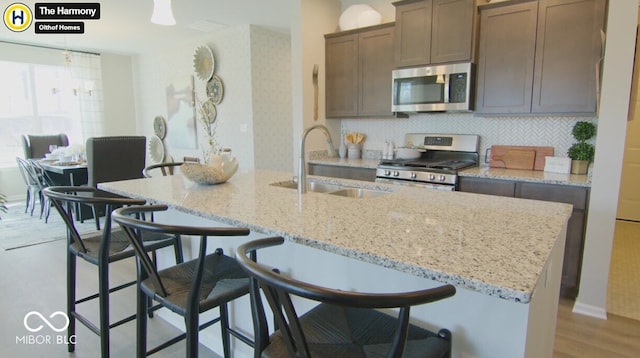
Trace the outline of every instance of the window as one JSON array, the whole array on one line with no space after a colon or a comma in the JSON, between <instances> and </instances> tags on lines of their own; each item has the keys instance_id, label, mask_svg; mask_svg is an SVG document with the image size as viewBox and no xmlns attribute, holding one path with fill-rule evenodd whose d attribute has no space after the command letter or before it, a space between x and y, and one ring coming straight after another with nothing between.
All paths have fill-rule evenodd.
<instances>
[{"instance_id":1,"label":"window","mask_svg":"<svg viewBox=\"0 0 640 358\"><path fill-rule=\"evenodd\" d=\"M49 134L66 133L71 144L84 144L86 138L103 134L103 120L100 60L98 55L61 51L55 51L57 55L65 58L60 65L41 64L9 61L0 61L0 75L2 79L0 83L0 167L12 167L16 166L15 157L23 155L20 135L25 134Z\"/></svg>"}]
</instances>

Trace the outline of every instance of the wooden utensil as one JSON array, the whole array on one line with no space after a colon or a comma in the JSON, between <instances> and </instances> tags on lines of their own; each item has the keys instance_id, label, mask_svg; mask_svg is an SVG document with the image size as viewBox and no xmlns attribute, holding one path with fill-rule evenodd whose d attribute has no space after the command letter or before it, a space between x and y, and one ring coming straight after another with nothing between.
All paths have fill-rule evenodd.
<instances>
[{"instance_id":1,"label":"wooden utensil","mask_svg":"<svg viewBox=\"0 0 640 358\"><path fill-rule=\"evenodd\" d=\"M313 78L314 92L314 121L318 121L318 74L319 68L318 64L314 64L313 71L312 80Z\"/></svg>"},{"instance_id":2,"label":"wooden utensil","mask_svg":"<svg viewBox=\"0 0 640 358\"><path fill-rule=\"evenodd\" d=\"M493 145L491 148L490 163L490 167L505 168L505 164L503 161L495 160L495 158L505 156L509 150L531 150L535 151L535 157L534 166L533 170L544 170L545 162L545 156L554 156L554 147L546 146L521 146L499 145Z\"/></svg>"}]
</instances>

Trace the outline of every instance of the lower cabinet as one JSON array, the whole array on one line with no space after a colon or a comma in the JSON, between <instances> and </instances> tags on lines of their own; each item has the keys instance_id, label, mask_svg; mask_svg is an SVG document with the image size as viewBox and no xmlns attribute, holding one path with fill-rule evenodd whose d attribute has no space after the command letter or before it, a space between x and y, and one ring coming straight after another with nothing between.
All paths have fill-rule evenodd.
<instances>
[{"instance_id":1,"label":"lower cabinet","mask_svg":"<svg viewBox=\"0 0 640 358\"><path fill-rule=\"evenodd\" d=\"M459 177L459 191L468 192L547 201L573 204L573 212L568 222L561 287L561 296L575 298L578 293L584 243L585 228L588 206L589 188L563 185L525 182L469 177Z\"/></svg>"},{"instance_id":2,"label":"lower cabinet","mask_svg":"<svg viewBox=\"0 0 640 358\"><path fill-rule=\"evenodd\" d=\"M458 190L464 192L501 196L514 197L515 195L515 182L512 181L478 178L460 177L459 175L458 180L459 185Z\"/></svg>"},{"instance_id":3,"label":"lower cabinet","mask_svg":"<svg viewBox=\"0 0 640 358\"><path fill-rule=\"evenodd\" d=\"M369 181L375 181L376 173L376 169L353 167L338 166L318 164L308 163L308 173L311 175L325 176L346 179Z\"/></svg>"}]
</instances>

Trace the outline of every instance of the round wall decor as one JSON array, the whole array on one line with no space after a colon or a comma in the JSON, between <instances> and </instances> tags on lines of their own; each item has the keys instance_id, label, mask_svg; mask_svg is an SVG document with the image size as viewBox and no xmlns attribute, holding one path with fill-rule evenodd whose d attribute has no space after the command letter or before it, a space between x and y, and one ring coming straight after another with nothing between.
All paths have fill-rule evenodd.
<instances>
[{"instance_id":1,"label":"round wall decor","mask_svg":"<svg viewBox=\"0 0 640 358\"><path fill-rule=\"evenodd\" d=\"M215 63L213 54L210 48L206 45L202 45L197 47L194 55L193 63L195 72L198 77L199 78L204 81L209 81L213 75L215 68Z\"/></svg>"},{"instance_id":2,"label":"round wall decor","mask_svg":"<svg viewBox=\"0 0 640 358\"><path fill-rule=\"evenodd\" d=\"M162 141L157 135L153 135L149 138L148 145L149 157L155 164L162 163L165 157L165 149Z\"/></svg>"},{"instance_id":3,"label":"round wall decor","mask_svg":"<svg viewBox=\"0 0 640 358\"><path fill-rule=\"evenodd\" d=\"M214 75L207 84L206 89L207 96L211 98L212 102L216 105L220 104L222 100L224 95L224 91L223 84L219 76Z\"/></svg>"},{"instance_id":4,"label":"round wall decor","mask_svg":"<svg viewBox=\"0 0 640 358\"><path fill-rule=\"evenodd\" d=\"M163 116L156 116L154 119L153 126L155 135L159 137L162 141L166 136L166 122Z\"/></svg>"}]
</instances>

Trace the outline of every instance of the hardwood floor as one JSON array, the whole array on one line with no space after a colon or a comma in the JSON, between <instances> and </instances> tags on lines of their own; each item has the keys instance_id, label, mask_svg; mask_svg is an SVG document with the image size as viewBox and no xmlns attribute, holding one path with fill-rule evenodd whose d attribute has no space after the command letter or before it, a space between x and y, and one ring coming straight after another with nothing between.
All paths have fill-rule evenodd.
<instances>
[{"instance_id":1,"label":"hardwood floor","mask_svg":"<svg viewBox=\"0 0 640 358\"><path fill-rule=\"evenodd\" d=\"M554 354L555 358L575 357L584 358L635 357L640 357L640 321L630 319L612 314L608 314L608 319L604 320L573 313L572 309L573 301L567 300L561 300L559 305Z\"/></svg>"}]
</instances>

